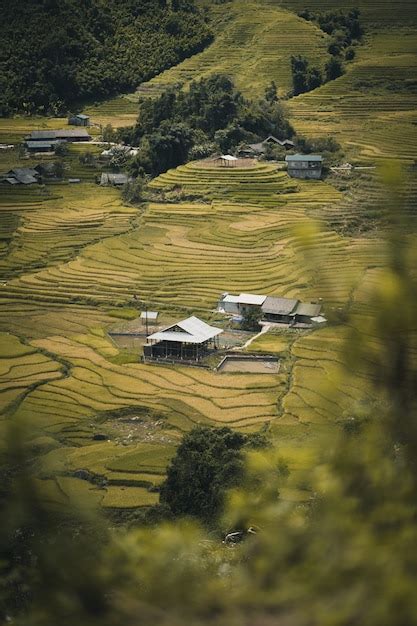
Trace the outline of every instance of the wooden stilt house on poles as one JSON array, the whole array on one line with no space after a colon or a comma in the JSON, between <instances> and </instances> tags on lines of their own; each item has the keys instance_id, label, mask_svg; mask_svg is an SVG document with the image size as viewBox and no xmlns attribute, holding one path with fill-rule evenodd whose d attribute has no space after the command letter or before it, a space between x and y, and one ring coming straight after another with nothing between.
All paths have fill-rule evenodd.
<instances>
[{"instance_id":1,"label":"wooden stilt house on poles","mask_svg":"<svg viewBox=\"0 0 417 626\"><path fill-rule=\"evenodd\" d=\"M148 336L147 343L144 347L144 361L151 360L185 361L198 362L213 350L217 349L219 345L218 341L218 337L224 330L209 325L195 316L192 316L186 319L155 333Z\"/></svg>"}]
</instances>

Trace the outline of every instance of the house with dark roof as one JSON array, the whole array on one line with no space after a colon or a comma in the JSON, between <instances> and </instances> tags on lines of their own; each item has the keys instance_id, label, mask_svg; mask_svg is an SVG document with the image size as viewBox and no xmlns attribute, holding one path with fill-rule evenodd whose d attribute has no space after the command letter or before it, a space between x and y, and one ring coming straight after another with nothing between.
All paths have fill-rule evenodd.
<instances>
[{"instance_id":1,"label":"house with dark roof","mask_svg":"<svg viewBox=\"0 0 417 626\"><path fill-rule=\"evenodd\" d=\"M300 302L295 309L291 315L291 316L296 324L311 324L315 318L319 318L322 308L321 304L305 303Z\"/></svg>"},{"instance_id":2,"label":"house with dark roof","mask_svg":"<svg viewBox=\"0 0 417 626\"><path fill-rule=\"evenodd\" d=\"M285 148L287 150L293 149L295 145L294 142L288 139L282 140L278 139L272 135L269 135L266 139L261 142L250 144L244 144L241 149L239 153L243 156L258 156L263 155L266 151L268 145L274 145Z\"/></svg>"},{"instance_id":3,"label":"house with dark roof","mask_svg":"<svg viewBox=\"0 0 417 626\"><path fill-rule=\"evenodd\" d=\"M88 115L79 113L69 118L68 123L71 125L88 127L90 124L90 118Z\"/></svg>"},{"instance_id":4,"label":"house with dark roof","mask_svg":"<svg viewBox=\"0 0 417 626\"><path fill-rule=\"evenodd\" d=\"M60 143L58 140L54 140L36 141L29 140L25 142L27 150L30 152L38 153L39 152L54 152L57 144Z\"/></svg>"},{"instance_id":5,"label":"house with dark roof","mask_svg":"<svg viewBox=\"0 0 417 626\"><path fill-rule=\"evenodd\" d=\"M32 131L30 135L26 137L26 142L41 142L64 141L71 142L90 141L91 137L85 128L80 128L78 129L45 130L40 130Z\"/></svg>"},{"instance_id":6,"label":"house with dark roof","mask_svg":"<svg viewBox=\"0 0 417 626\"><path fill-rule=\"evenodd\" d=\"M267 321L281 323L290 323L294 320L292 316L299 304L299 301L295 299L283 298L268 296L262 305L262 309L264 320Z\"/></svg>"},{"instance_id":7,"label":"house with dark roof","mask_svg":"<svg viewBox=\"0 0 417 626\"><path fill-rule=\"evenodd\" d=\"M266 322L291 325L300 324L311 326L318 318L326 320L320 317L322 304L302 303L298 299L242 293L238 295L233 295L226 292L222 294L218 302L217 312L232 315L243 315L252 307L260 307L262 311L262 319Z\"/></svg>"},{"instance_id":8,"label":"house with dark roof","mask_svg":"<svg viewBox=\"0 0 417 626\"><path fill-rule=\"evenodd\" d=\"M322 156L309 154L310 155L293 154L295 155L287 155L285 159L288 169L288 173L290 177L304 179L321 179L323 160Z\"/></svg>"},{"instance_id":9,"label":"house with dark roof","mask_svg":"<svg viewBox=\"0 0 417 626\"><path fill-rule=\"evenodd\" d=\"M218 348L218 336L224 331L220 328L214 327L194 316L192 316L176 323L148 336L146 345L143 350L144 360L160 360L199 361L203 358L212 350Z\"/></svg>"},{"instance_id":10,"label":"house with dark roof","mask_svg":"<svg viewBox=\"0 0 417 626\"><path fill-rule=\"evenodd\" d=\"M5 182L13 185L17 184L21 184L26 185L38 183L40 180L40 175L35 169L31 168L15 168L9 171L8 171L4 178Z\"/></svg>"}]
</instances>

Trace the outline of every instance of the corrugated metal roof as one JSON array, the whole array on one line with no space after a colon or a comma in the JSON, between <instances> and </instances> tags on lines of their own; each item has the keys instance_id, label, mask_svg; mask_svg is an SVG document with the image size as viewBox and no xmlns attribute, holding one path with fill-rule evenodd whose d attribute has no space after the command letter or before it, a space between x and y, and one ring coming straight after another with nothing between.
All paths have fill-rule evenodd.
<instances>
[{"instance_id":1,"label":"corrugated metal roof","mask_svg":"<svg viewBox=\"0 0 417 626\"><path fill-rule=\"evenodd\" d=\"M25 142L28 149L53 148L58 142L59 144L58 140L44 141L33 141L29 140Z\"/></svg>"},{"instance_id":2,"label":"corrugated metal roof","mask_svg":"<svg viewBox=\"0 0 417 626\"><path fill-rule=\"evenodd\" d=\"M90 136L88 132L85 128L81 128L77 129L70 129L48 130L42 130L32 131L30 135L28 136L28 140L37 141L59 139L64 139L76 137L77 138L81 138L90 139Z\"/></svg>"},{"instance_id":3,"label":"corrugated metal roof","mask_svg":"<svg viewBox=\"0 0 417 626\"><path fill-rule=\"evenodd\" d=\"M195 316L192 316L160 331L149 336L148 339L159 341L166 341L186 343L197 344L203 343L213 338L223 332L223 330L209 325ZM172 330L177 328L180 330Z\"/></svg>"},{"instance_id":4,"label":"corrugated metal roof","mask_svg":"<svg viewBox=\"0 0 417 626\"><path fill-rule=\"evenodd\" d=\"M294 155L287 155L285 159L287 163L288 162L321 162L323 161L323 157L319 155L312 155L310 154L306 155L296 154Z\"/></svg>"},{"instance_id":5,"label":"corrugated metal roof","mask_svg":"<svg viewBox=\"0 0 417 626\"><path fill-rule=\"evenodd\" d=\"M77 118L85 120L90 118L89 117L89 116L85 114L78 114L74 116Z\"/></svg>"},{"instance_id":6,"label":"corrugated metal roof","mask_svg":"<svg viewBox=\"0 0 417 626\"><path fill-rule=\"evenodd\" d=\"M315 317L319 315L322 307L320 304L304 303L299 303L296 309L292 315L297 315L309 317Z\"/></svg>"},{"instance_id":7,"label":"corrugated metal roof","mask_svg":"<svg viewBox=\"0 0 417 626\"><path fill-rule=\"evenodd\" d=\"M236 161L238 160L237 157L236 157L232 155L222 155L216 160L221 160L232 161Z\"/></svg>"},{"instance_id":8,"label":"corrugated metal roof","mask_svg":"<svg viewBox=\"0 0 417 626\"><path fill-rule=\"evenodd\" d=\"M88 139L90 138L90 136L87 130L83 128L78 128L80 129L64 129L55 131L56 135L55 134L56 138L63 138L63 139L76 137L80 137Z\"/></svg>"},{"instance_id":9,"label":"corrugated metal roof","mask_svg":"<svg viewBox=\"0 0 417 626\"><path fill-rule=\"evenodd\" d=\"M156 320L159 314L159 312L153 311L142 311L140 317L141 319Z\"/></svg>"},{"instance_id":10,"label":"corrugated metal roof","mask_svg":"<svg viewBox=\"0 0 417 626\"><path fill-rule=\"evenodd\" d=\"M321 316L313 317L311 318L314 323L319 324L323 324L327 322L327 319L323 316L319 315Z\"/></svg>"},{"instance_id":11,"label":"corrugated metal roof","mask_svg":"<svg viewBox=\"0 0 417 626\"><path fill-rule=\"evenodd\" d=\"M282 298L274 297L267 297L265 301L262 306L263 312L268 314L285 315L290 315L298 305L299 301L295 299Z\"/></svg>"},{"instance_id":12,"label":"corrugated metal roof","mask_svg":"<svg viewBox=\"0 0 417 626\"><path fill-rule=\"evenodd\" d=\"M38 172L33 168L14 168L8 172L8 175L20 176L21 175L37 176Z\"/></svg>"},{"instance_id":13,"label":"corrugated metal roof","mask_svg":"<svg viewBox=\"0 0 417 626\"><path fill-rule=\"evenodd\" d=\"M16 177L19 182L23 184L33 184L38 182L37 178L33 177L35 176L26 175L22 175L18 177Z\"/></svg>"},{"instance_id":14,"label":"corrugated metal roof","mask_svg":"<svg viewBox=\"0 0 417 626\"><path fill-rule=\"evenodd\" d=\"M261 306L266 299L266 295L260 295L244 293L239 294L239 303L244 304Z\"/></svg>"},{"instance_id":15,"label":"corrugated metal roof","mask_svg":"<svg viewBox=\"0 0 417 626\"><path fill-rule=\"evenodd\" d=\"M266 297L265 295L261 295L242 293L239 295L235 295L227 294L222 298L221 302L231 303L253 305L261 305L265 301Z\"/></svg>"},{"instance_id":16,"label":"corrugated metal roof","mask_svg":"<svg viewBox=\"0 0 417 626\"><path fill-rule=\"evenodd\" d=\"M38 130L36 131L32 131L30 135L30 140L42 140L55 139L56 137L56 131L52 130Z\"/></svg>"}]
</instances>

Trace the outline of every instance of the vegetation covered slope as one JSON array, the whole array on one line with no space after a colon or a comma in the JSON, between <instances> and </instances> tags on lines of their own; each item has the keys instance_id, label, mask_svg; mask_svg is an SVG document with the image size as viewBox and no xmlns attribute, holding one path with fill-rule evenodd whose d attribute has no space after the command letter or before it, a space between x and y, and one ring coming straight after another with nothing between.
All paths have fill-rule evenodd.
<instances>
[{"instance_id":1,"label":"vegetation covered slope","mask_svg":"<svg viewBox=\"0 0 417 626\"><path fill-rule=\"evenodd\" d=\"M20 2L6 0L2 7L2 30L0 54L0 111L3 115L19 111L56 113L75 103L88 98L97 99L114 93L130 90L145 80L203 48L210 39L210 33L201 15L190 0L173 2L145 0L134 1L102 2L95 0L80 3L75 0L24 0Z\"/></svg>"},{"instance_id":2,"label":"vegetation covered slope","mask_svg":"<svg viewBox=\"0 0 417 626\"><path fill-rule=\"evenodd\" d=\"M327 50L329 37L313 24L302 19L293 13L254 1L236 0L232 2L211 7L216 40L203 52L198 54L141 86L137 95L154 94L169 85L182 84L217 73L228 74L247 98L260 97L271 80L275 81L281 95L287 92L292 85L290 59L291 55L304 54L315 64L323 67L329 57Z\"/></svg>"}]
</instances>

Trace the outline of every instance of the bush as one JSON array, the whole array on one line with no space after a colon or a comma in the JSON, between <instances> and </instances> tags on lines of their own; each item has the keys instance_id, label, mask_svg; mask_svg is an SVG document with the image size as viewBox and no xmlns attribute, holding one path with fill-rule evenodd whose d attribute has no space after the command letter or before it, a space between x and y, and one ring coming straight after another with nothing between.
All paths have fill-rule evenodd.
<instances>
[{"instance_id":1,"label":"bush","mask_svg":"<svg viewBox=\"0 0 417 626\"><path fill-rule=\"evenodd\" d=\"M136 204L144 201L145 194L146 188L146 184L144 179L140 177L136 178L136 179L129 181L123 186L122 193L122 197L124 201Z\"/></svg>"},{"instance_id":2,"label":"bush","mask_svg":"<svg viewBox=\"0 0 417 626\"><path fill-rule=\"evenodd\" d=\"M242 450L244 446L255 447L263 447L266 443L266 438L257 434L248 436L225 427L221 428L197 427L185 435L167 470L167 478L161 487L160 496L161 504L167 506L174 516L179 517L191 516L209 524L214 523L222 512L226 490L239 484L244 474L244 468Z\"/></svg>"}]
</instances>

